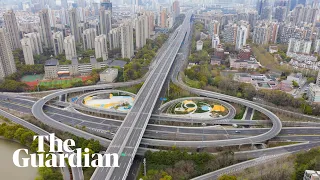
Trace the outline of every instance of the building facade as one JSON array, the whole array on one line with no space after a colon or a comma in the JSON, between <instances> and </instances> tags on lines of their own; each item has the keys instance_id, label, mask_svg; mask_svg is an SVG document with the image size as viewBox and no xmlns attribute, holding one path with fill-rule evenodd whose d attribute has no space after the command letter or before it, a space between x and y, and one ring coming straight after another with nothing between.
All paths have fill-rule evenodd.
<instances>
[{"instance_id":1,"label":"building facade","mask_svg":"<svg viewBox=\"0 0 320 180\"><path fill-rule=\"evenodd\" d=\"M4 22L6 30L7 34L8 32L8 37L9 37L12 50L17 49L21 47L20 39L18 26L15 14L12 9L3 14Z\"/></svg>"},{"instance_id":2,"label":"building facade","mask_svg":"<svg viewBox=\"0 0 320 180\"><path fill-rule=\"evenodd\" d=\"M24 58L26 66L27 65L32 65L34 64L33 51L32 46L32 42L30 38L26 37L25 36L22 40L21 38L21 42Z\"/></svg>"},{"instance_id":3,"label":"building facade","mask_svg":"<svg viewBox=\"0 0 320 180\"><path fill-rule=\"evenodd\" d=\"M131 58L134 54L133 36L133 32L132 23L128 21L120 25L121 37L121 50L122 58Z\"/></svg>"},{"instance_id":4,"label":"building facade","mask_svg":"<svg viewBox=\"0 0 320 180\"><path fill-rule=\"evenodd\" d=\"M95 37L97 36L96 29L92 28L91 28L84 30L84 31L82 35L82 39L83 45L84 50L93 49L95 45Z\"/></svg>"},{"instance_id":5,"label":"building facade","mask_svg":"<svg viewBox=\"0 0 320 180\"><path fill-rule=\"evenodd\" d=\"M3 80L5 77L10 75L16 72L16 67L13 56L11 48L10 41L4 29L2 28L0 28L0 80Z\"/></svg>"},{"instance_id":6,"label":"building facade","mask_svg":"<svg viewBox=\"0 0 320 180\"><path fill-rule=\"evenodd\" d=\"M63 48L64 50L63 44L64 46L64 40L63 33L59 31L57 33L56 31L53 35L53 39L54 51L54 55L56 56L63 53Z\"/></svg>"},{"instance_id":7,"label":"building facade","mask_svg":"<svg viewBox=\"0 0 320 180\"><path fill-rule=\"evenodd\" d=\"M105 62L108 58L107 41L107 36L103 34L101 35L96 37L95 40L95 57L98 58L102 58Z\"/></svg>"},{"instance_id":8,"label":"building facade","mask_svg":"<svg viewBox=\"0 0 320 180\"><path fill-rule=\"evenodd\" d=\"M66 58L68 60L72 60L73 57L76 57L76 50L75 39L73 35L72 35L65 37L64 42L64 46Z\"/></svg>"},{"instance_id":9,"label":"building facade","mask_svg":"<svg viewBox=\"0 0 320 180\"><path fill-rule=\"evenodd\" d=\"M42 41L44 45L44 47L48 48L52 48L53 47L52 36L51 27L50 22L48 9L44 9L39 12L40 19L41 33Z\"/></svg>"}]
</instances>

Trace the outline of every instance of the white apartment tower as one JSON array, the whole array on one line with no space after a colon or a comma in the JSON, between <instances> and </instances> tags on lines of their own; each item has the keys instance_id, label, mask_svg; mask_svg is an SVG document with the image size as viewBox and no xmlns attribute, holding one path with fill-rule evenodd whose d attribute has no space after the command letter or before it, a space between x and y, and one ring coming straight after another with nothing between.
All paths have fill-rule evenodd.
<instances>
[{"instance_id":1,"label":"white apartment tower","mask_svg":"<svg viewBox=\"0 0 320 180\"><path fill-rule=\"evenodd\" d=\"M0 80L3 80L4 78L5 77L12 74L16 72L16 68L12 52L10 43L6 33L3 28L0 28Z\"/></svg>"},{"instance_id":2,"label":"white apartment tower","mask_svg":"<svg viewBox=\"0 0 320 180\"><path fill-rule=\"evenodd\" d=\"M146 43L147 38L149 38L148 20L147 16L140 16L136 18L135 25L136 44L136 48L139 49L143 47Z\"/></svg>"},{"instance_id":3,"label":"white apartment tower","mask_svg":"<svg viewBox=\"0 0 320 180\"><path fill-rule=\"evenodd\" d=\"M78 13L76 8L73 8L68 11L70 23L71 34L73 35L76 42L79 43L80 41L80 32L78 26L79 28L79 20Z\"/></svg>"},{"instance_id":4,"label":"white apartment tower","mask_svg":"<svg viewBox=\"0 0 320 180\"><path fill-rule=\"evenodd\" d=\"M6 30L7 33L10 40L10 42L12 50L17 49L21 47L20 39L18 26L15 14L12 9L3 14L4 22Z\"/></svg>"},{"instance_id":5,"label":"white apartment tower","mask_svg":"<svg viewBox=\"0 0 320 180\"><path fill-rule=\"evenodd\" d=\"M84 50L93 49L95 45L95 37L97 36L96 29L92 28L91 28L84 30L84 31L82 35L82 39L83 45Z\"/></svg>"},{"instance_id":6,"label":"white apartment tower","mask_svg":"<svg viewBox=\"0 0 320 180\"><path fill-rule=\"evenodd\" d=\"M110 51L111 50L115 49L120 48L120 30L119 28L116 28L112 29L108 35L109 47Z\"/></svg>"},{"instance_id":7,"label":"white apartment tower","mask_svg":"<svg viewBox=\"0 0 320 180\"><path fill-rule=\"evenodd\" d=\"M70 35L71 36L67 36L64 40L64 46L66 58L68 60L72 60L73 57L76 57L76 49L75 40L74 36Z\"/></svg>"},{"instance_id":8,"label":"white apartment tower","mask_svg":"<svg viewBox=\"0 0 320 180\"><path fill-rule=\"evenodd\" d=\"M265 24L260 24L262 25L256 26L254 27L253 38L252 36L253 43L258 44L268 44L269 38L269 29L267 25Z\"/></svg>"},{"instance_id":9,"label":"white apartment tower","mask_svg":"<svg viewBox=\"0 0 320 180\"><path fill-rule=\"evenodd\" d=\"M34 33L30 33L23 35L26 37L30 38L33 52L33 54L39 55L43 53L43 50L41 42L41 38L40 33L36 32L32 32Z\"/></svg>"},{"instance_id":10,"label":"white apartment tower","mask_svg":"<svg viewBox=\"0 0 320 180\"><path fill-rule=\"evenodd\" d=\"M39 12L40 19L41 33L42 41L44 45L44 47L48 48L52 48L53 46L52 40L52 36L50 22L49 16L48 9L44 9Z\"/></svg>"},{"instance_id":11,"label":"white apartment tower","mask_svg":"<svg viewBox=\"0 0 320 180\"><path fill-rule=\"evenodd\" d=\"M131 22L127 21L120 25L121 37L121 50L122 58L131 58L134 54L133 34L133 30Z\"/></svg>"},{"instance_id":12,"label":"white apartment tower","mask_svg":"<svg viewBox=\"0 0 320 180\"><path fill-rule=\"evenodd\" d=\"M236 43L235 49L238 50L242 48L242 47L246 45L247 33L248 31L246 27L244 26L239 26L237 30Z\"/></svg>"},{"instance_id":13,"label":"white apartment tower","mask_svg":"<svg viewBox=\"0 0 320 180\"><path fill-rule=\"evenodd\" d=\"M107 41L107 36L103 34L98 36L95 39L95 54L96 58L100 58L102 57L104 61L108 59Z\"/></svg>"},{"instance_id":14,"label":"white apartment tower","mask_svg":"<svg viewBox=\"0 0 320 180\"><path fill-rule=\"evenodd\" d=\"M288 52L299 53L306 54L310 54L312 43L312 41L303 40L291 38L289 40L288 50L287 48L287 54Z\"/></svg>"},{"instance_id":15,"label":"white apartment tower","mask_svg":"<svg viewBox=\"0 0 320 180\"><path fill-rule=\"evenodd\" d=\"M100 30L100 34L103 34L108 35L108 34L110 31L112 27L111 17L112 19L111 11L109 10L107 10L103 7L101 7L99 11Z\"/></svg>"},{"instance_id":16,"label":"white apartment tower","mask_svg":"<svg viewBox=\"0 0 320 180\"><path fill-rule=\"evenodd\" d=\"M25 63L27 65L33 65L34 63L33 53L32 44L31 38L27 37L23 37L25 38L21 39L21 43L24 57Z\"/></svg>"},{"instance_id":17,"label":"white apartment tower","mask_svg":"<svg viewBox=\"0 0 320 180\"><path fill-rule=\"evenodd\" d=\"M63 48L64 50L63 44L64 46L64 40L63 33L60 31L56 32L53 35L53 39L54 51L54 55L56 56L63 53Z\"/></svg>"}]
</instances>

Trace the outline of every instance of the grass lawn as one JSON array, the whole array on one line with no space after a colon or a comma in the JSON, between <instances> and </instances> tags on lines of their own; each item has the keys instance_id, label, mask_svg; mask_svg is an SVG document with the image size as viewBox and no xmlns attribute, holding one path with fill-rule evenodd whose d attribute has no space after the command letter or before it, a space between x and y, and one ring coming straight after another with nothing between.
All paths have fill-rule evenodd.
<instances>
[{"instance_id":1,"label":"grass lawn","mask_svg":"<svg viewBox=\"0 0 320 180\"><path fill-rule=\"evenodd\" d=\"M269 142L268 147L269 148L281 146L290 145L294 144L298 144L300 142Z\"/></svg>"}]
</instances>

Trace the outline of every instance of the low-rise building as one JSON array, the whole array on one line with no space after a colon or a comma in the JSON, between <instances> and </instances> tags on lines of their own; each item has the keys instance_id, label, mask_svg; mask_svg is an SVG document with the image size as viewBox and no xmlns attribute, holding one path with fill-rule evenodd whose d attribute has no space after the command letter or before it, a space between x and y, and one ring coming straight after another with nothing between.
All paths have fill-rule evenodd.
<instances>
[{"instance_id":1,"label":"low-rise building","mask_svg":"<svg viewBox=\"0 0 320 180\"><path fill-rule=\"evenodd\" d=\"M44 67L45 73L44 78L47 79L51 79L56 78L59 76L57 75L59 63L57 59L54 59L52 58L48 60L45 63Z\"/></svg>"},{"instance_id":2,"label":"low-rise building","mask_svg":"<svg viewBox=\"0 0 320 180\"><path fill-rule=\"evenodd\" d=\"M115 78L116 79L118 75L118 69L114 68L107 68L107 69L100 73L100 81L102 82L109 83L114 82Z\"/></svg>"},{"instance_id":3,"label":"low-rise building","mask_svg":"<svg viewBox=\"0 0 320 180\"><path fill-rule=\"evenodd\" d=\"M317 85L312 83L309 85L309 89L307 93L308 99L310 102L319 103L320 103L320 87Z\"/></svg>"},{"instance_id":4,"label":"low-rise building","mask_svg":"<svg viewBox=\"0 0 320 180\"><path fill-rule=\"evenodd\" d=\"M203 41L200 40L196 42L196 51L201 51L203 48Z\"/></svg>"},{"instance_id":5,"label":"low-rise building","mask_svg":"<svg viewBox=\"0 0 320 180\"><path fill-rule=\"evenodd\" d=\"M229 60L230 64L230 68L241 69L241 68L248 69L255 69L259 68L259 65L256 59L252 57L249 58L251 59L246 59L242 60L235 57L231 57L230 55Z\"/></svg>"},{"instance_id":6,"label":"low-rise building","mask_svg":"<svg viewBox=\"0 0 320 180\"><path fill-rule=\"evenodd\" d=\"M45 76L43 76L47 79L52 79L60 77L71 76L85 75L91 73L93 68L94 69L99 69L103 68L107 66L109 67L116 66L123 68L126 63L125 61L116 60L114 61L109 61L97 62L96 58L93 56L90 57L90 63L78 63L78 59L73 57L71 61L72 63L68 65L59 65L59 64L58 60L54 59L47 60L44 67L45 71Z\"/></svg>"},{"instance_id":7,"label":"low-rise building","mask_svg":"<svg viewBox=\"0 0 320 180\"><path fill-rule=\"evenodd\" d=\"M269 46L269 52L273 54L274 53L278 52L278 47L276 46Z\"/></svg>"},{"instance_id":8,"label":"low-rise building","mask_svg":"<svg viewBox=\"0 0 320 180\"><path fill-rule=\"evenodd\" d=\"M306 83L306 79L307 78L303 77L302 73L292 73L294 74L289 74L291 75L287 76L287 81L291 82L294 81L298 83L300 87L301 86L302 86Z\"/></svg>"},{"instance_id":9,"label":"low-rise building","mask_svg":"<svg viewBox=\"0 0 320 180\"><path fill-rule=\"evenodd\" d=\"M215 65L220 66L222 62L222 60L218 57L215 56L211 57L210 65L211 63L211 65Z\"/></svg>"},{"instance_id":10,"label":"low-rise building","mask_svg":"<svg viewBox=\"0 0 320 180\"><path fill-rule=\"evenodd\" d=\"M320 171L309 170L305 170L305 171L304 175L303 180L320 180Z\"/></svg>"}]
</instances>

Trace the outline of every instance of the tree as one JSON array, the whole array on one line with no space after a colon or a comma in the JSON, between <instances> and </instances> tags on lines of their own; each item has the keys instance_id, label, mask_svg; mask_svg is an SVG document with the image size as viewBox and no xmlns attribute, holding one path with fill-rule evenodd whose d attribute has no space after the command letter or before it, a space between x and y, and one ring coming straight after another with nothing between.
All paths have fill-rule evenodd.
<instances>
[{"instance_id":1,"label":"tree","mask_svg":"<svg viewBox=\"0 0 320 180\"><path fill-rule=\"evenodd\" d=\"M299 84L295 81L293 79L292 83L293 87L297 88L298 86L299 88Z\"/></svg>"},{"instance_id":2,"label":"tree","mask_svg":"<svg viewBox=\"0 0 320 180\"><path fill-rule=\"evenodd\" d=\"M225 174L221 176L217 179L220 180L237 180L237 177L235 176L227 175Z\"/></svg>"}]
</instances>

